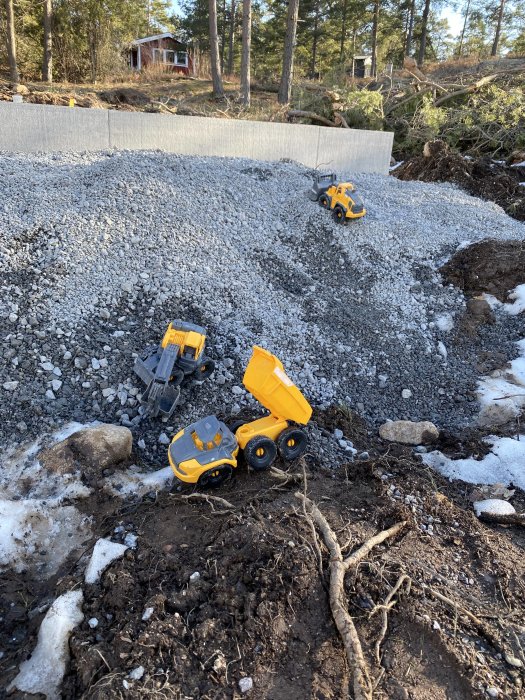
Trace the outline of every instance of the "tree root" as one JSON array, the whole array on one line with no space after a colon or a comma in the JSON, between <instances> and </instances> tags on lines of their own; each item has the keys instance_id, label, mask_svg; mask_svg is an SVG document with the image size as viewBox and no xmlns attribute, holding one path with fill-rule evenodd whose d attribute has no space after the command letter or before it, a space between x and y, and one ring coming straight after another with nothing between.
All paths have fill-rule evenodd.
<instances>
[{"instance_id":1,"label":"tree root","mask_svg":"<svg viewBox=\"0 0 525 700\"><path fill-rule=\"evenodd\" d=\"M225 499L220 497L207 494L197 493L191 493L193 494L183 495L177 494L176 498L188 501L193 500L198 500L207 502L211 507L213 512L218 513L224 513L235 510L235 506ZM213 505L215 503L223 507L225 510L220 511L216 511Z\"/></svg>"},{"instance_id":2,"label":"tree root","mask_svg":"<svg viewBox=\"0 0 525 700\"><path fill-rule=\"evenodd\" d=\"M296 491L295 495L303 504L308 514L319 530L330 555L329 569L330 573L329 592L329 601L333 617L344 646L349 665L352 670L353 680L352 684L354 700L372 700L373 692L373 686L368 667L356 628L344 602L344 578L349 568L355 567L369 554L373 547L398 533L406 524L405 520L371 538L352 554L343 559L340 545L335 534L324 516L315 504L302 493Z\"/></svg>"},{"instance_id":3,"label":"tree root","mask_svg":"<svg viewBox=\"0 0 525 700\"><path fill-rule=\"evenodd\" d=\"M380 664L381 661L380 650L381 645L385 637L388 627L388 611L395 605L396 601L391 600L405 582L407 582L407 593L411 592L410 591L412 581L408 575L402 574L385 598L383 604L375 607L371 612L371 617L376 611L381 610L382 614L382 625L380 633L375 645L375 651L377 663Z\"/></svg>"}]
</instances>

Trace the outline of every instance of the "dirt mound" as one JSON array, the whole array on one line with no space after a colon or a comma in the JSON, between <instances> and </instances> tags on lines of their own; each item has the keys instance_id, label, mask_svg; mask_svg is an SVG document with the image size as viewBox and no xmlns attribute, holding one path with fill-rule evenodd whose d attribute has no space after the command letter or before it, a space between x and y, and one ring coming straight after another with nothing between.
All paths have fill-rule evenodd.
<instances>
[{"instance_id":1,"label":"dirt mound","mask_svg":"<svg viewBox=\"0 0 525 700\"><path fill-rule=\"evenodd\" d=\"M445 281L461 289L469 296L475 296L485 292L491 294L503 302L507 302L508 292L519 285L525 283L525 242L488 240L473 244L456 252L453 257L440 269Z\"/></svg>"},{"instance_id":2,"label":"dirt mound","mask_svg":"<svg viewBox=\"0 0 525 700\"><path fill-rule=\"evenodd\" d=\"M116 88L116 89L99 92L98 95L100 99L114 106L119 106L124 105L130 107L143 107L151 101L147 94L139 90L132 88Z\"/></svg>"},{"instance_id":3,"label":"dirt mound","mask_svg":"<svg viewBox=\"0 0 525 700\"><path fill-rule=\"evenodd\" d=\"M95 519L95 534L82 559L66 562L58 578L43 582L6 573L1 583L0 685L6 687L34 647L39 625L51 601L63 592L82 585L84 591L83 620L70 639L71 659L61 691L64 699L108 700L112 698L186 697L218 700L242 697L239 681L254 684L247 696L270 700L338 699L347 696L353 679L329 606L329 559L320 530L315 537L296 491L304 488L301 464L294 465L299 475L276 479L270 473L248 473L243 467L220 489L192 501L192 490L154 493L126 503L97 492L82 507ZM328 469L306 464L307 492L331 526L346 556L375 534L401 520L408 523L397 536L374 548L357 569L347 573L343 598L359 634L378 698L424 700L485 698L487 688L497 688L502 698L520 698L523 679L520 645L525 645L525 635L520 622L525 608L523 536L518 529L484 525L474 517L469 497L473 486L444 479L422 467L407 447L383 444L352 413L333 409L317 417L329 434L340 426L378 458ZM85 565L98 536L120 541L136 537L138 541L92 585L83 584ZM477 446L474 433L448 447L458 455ZM386 633L381 605L390 594L393 605L388 609ZM525 498L518 493L513 500L517 509L524 509Z\"/></svg>"},{"instance_id":4,"label":"dirt mound","mask_svg":"<svg viewBox=\"0 0 525 700\"><path fill-rule=\"evenodd\" d=\"M511 216L519 220L525 220L525 188L519 184L525 180L525 168L508 167L502 163L496 163L486 159L467 159L449 150L446 144L440 140L425 145L424 154L407 160L392 173L400 180L418 180L428 182L453 182L475 196L497 203Z\"/></svg>"}]
</instances>

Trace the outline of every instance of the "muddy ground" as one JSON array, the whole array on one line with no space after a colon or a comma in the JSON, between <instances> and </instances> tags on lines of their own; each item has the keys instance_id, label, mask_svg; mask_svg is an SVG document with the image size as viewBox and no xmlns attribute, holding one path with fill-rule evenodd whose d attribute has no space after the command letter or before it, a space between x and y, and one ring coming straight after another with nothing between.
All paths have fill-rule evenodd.
<instances>
[{"instance_id":1,"label":"muddy ground","mask_svg":"<svg viewBox=\"0 0 525 700\"><path fill-rule=\"evenodd\" d=\"M520 184L525 181L525 167L512 167L502 162L495 162L487 158L469 159L448 149L444 142L438 141L433 144L428 155L415 156L406 160L391 173L400 180L419 180L427 182L452 182L473 195L500 205L508 215L525 222L525 187Z\"/></svg>"},{"instance_id":2,"label":"muddy ground","mask_svg":"<svg viewBox=\"0 0 525 700\"><path fill-rule=\"evenodd\" d=\"M239 680L245 676L253 678L253 689L246 696L271 700L338 699L348 696L350 673L328 603L327 551L321 542L322 564L318 561L314 539L295 492L304 489L304 481L283 483L266 474L251 474L241 465L231 482L210 493L228 500L234 508L226 511L218 502L188 502L189 491L150 494L139 501L122 501L99 494L84 503L85 511L96 515L96 534L79 560L78 553L47 583L12 574L2 578L0 647L6 651L0 662L0 687L5 687L34 646L36 633L47 606L56 595L80 584L89 552L98 536L119 537L117 527L138 535L137 548L108 568L98 585L85 586L84 619L70 639L72 659L63 684L63 698L199 698L212 700L240 698ZM355 573L346 577L345 594L377 686L376 698L427 700L482 698L497 688L500 698L523 698L525 629L525 564L523 558L524 534L515 527L489 526L476 520L469 497L474 487L457 481L451 484L421 464L408 448L383 444L368 432L365 423L351 412L334 409L315 417L319 425L332 432L338 426L359 449L369 449L370 460L353 462L336 469L305 458L306 491L328 519L346 553L383 528L405 519L408 525L396 539L376 548ZM388 616L388 630L377 661L374 648L382 622L379 606L402 573L409 576ZM444 435L439 446L459 455L475 448L476 436L467 434L463 441ZM454 600L455 608L437 599L422 584ZM140 680L130 680L128 673L141 665L145 672ZM523 493L513 498L517 510L525 509ZM154 608L149 620L142 620L145 609ZM92 617L100 622L94 630L87 623ZM15 691L13 698L29 698ZM291 468L302 474L300 463ZM198 581L189 580L198 571Z\"/></svg>"}]
</instances>

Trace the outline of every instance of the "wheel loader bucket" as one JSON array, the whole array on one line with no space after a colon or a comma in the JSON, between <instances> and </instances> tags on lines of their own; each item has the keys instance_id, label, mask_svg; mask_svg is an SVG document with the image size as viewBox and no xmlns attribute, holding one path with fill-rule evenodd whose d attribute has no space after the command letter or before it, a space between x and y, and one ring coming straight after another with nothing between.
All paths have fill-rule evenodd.
<instances>
[{"instance_id":1,"label":"wheel loader bucket","mask_svg":"<svg viewBox=\"0 0 525 700\"><path fill-rule=\"evenodd\" d=\"M312 413L312 409L308 402L302 394L285 373L282 363L274 355L260 347L254 345L252 356L245 371L243 383L247 390L265 407L269 410L272 415L278 418L302 424L308 423Z\"/></svg>"}]
</instances>

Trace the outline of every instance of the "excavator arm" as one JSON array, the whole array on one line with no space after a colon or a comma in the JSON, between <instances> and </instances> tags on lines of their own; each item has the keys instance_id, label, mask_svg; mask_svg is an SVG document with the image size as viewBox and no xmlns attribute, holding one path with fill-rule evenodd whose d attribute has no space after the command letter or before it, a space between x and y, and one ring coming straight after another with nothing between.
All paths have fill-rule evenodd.
<instances>
[{"instance_id":1,"label":"excavator arm","mask_svg":"<svg viewBox=\"0 0 525 700\"><path fill-rule=\"evenodd\" d=\"M141 400L148 405L150 414L154 417L161 414L167 418L171 415L177 403L180 393L180 385L184 377L184 373L174 369L180 353L180 346L176 344L170 344L163 348L158 348L142 358L138 357L135 362L134 370L146 385L146 389ZM175 375L176 380L172 381Z\"/></svg>"}]
</instances>

